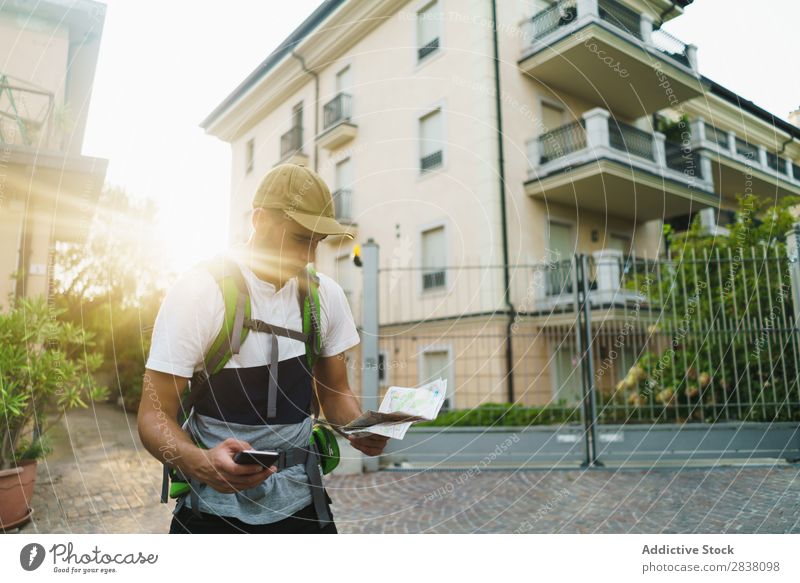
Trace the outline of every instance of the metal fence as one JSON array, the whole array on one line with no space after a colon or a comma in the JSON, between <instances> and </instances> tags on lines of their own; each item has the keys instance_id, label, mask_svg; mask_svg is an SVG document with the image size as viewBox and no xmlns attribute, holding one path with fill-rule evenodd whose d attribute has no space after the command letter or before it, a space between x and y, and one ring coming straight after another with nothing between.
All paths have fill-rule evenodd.
<instances>
[{"instance_id":1,"label":"metal fence","mask_svg":"<svg viewBox=\"0 0 800 583\"><path fill-rule=\"evenodd\" d=\"M379 270L377 287L379 396L391 385L415 386L437 377L448 378L448 398L437 427L518 427L582 424L588 442L603 425L651 426L745 422L775 423L800 421L800 331L795 297L800 280L797 263L778 248L714 248L655 259L639 258L608 250L527 265L450 267L387 267Z\"/></svg>"}]
</instances>

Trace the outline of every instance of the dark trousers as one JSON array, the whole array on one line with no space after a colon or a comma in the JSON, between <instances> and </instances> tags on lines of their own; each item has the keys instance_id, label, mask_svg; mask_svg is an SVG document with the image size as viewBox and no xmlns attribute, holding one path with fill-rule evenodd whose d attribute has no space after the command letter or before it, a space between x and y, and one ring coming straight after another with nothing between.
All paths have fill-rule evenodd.
<instances>
[{"instance_id":1,"label":"dark trousers","mask_svg":"<svg viewBox=\"0 0 800 583\"><path fill-rule=\"evenodd\" d=\"M312 503L287 518L273 523L257 525L249 524L232 517L225 517L201 512L201 518L194 515L191 509L185 506L174 515L170 527L169 534L313 534L317 533L326 534L338 534L337 530L331 513L331 521L325 528L320 528L316 512Z\"/></svg>"}]
</instances>

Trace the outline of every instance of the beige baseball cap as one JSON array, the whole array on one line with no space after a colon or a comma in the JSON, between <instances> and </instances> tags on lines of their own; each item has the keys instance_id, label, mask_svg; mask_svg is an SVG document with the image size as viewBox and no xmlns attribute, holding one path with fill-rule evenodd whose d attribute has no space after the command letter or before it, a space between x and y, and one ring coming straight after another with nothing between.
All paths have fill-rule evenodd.
<instances>
[{"instance_id":1,"label":"beige baseball cap","mask_svg":"<svg viewBox=\"0 0 800 583\"><path fill-rule=\"evenodd\" d=\"M332 196L324 180L314 170L302 165L285 163L274 167L261 180L252 201L253 208L267 208L282 209L291 219L312 232L328 235L342 235L354 239L353 233L346 227L336 221Z\"/></svg>"}]
</instances>

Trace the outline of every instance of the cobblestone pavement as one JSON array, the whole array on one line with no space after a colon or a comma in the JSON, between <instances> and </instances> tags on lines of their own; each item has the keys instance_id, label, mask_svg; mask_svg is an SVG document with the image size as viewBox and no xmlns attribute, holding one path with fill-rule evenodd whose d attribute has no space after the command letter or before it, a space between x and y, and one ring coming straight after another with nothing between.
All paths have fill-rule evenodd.
<instances>
[{"instance_id":1,"label":"cobblestone pavement","mask_svg":"<svg viewBox=\"0 0 800 583\"><path fill-rule=\"evenodd\" d=\"M334 502L333 511L340 533L472 532L595 533L800 533L800 467L780 463L773 466L723 466L714 468L602 469L585 470L463 471L428 472L408 470L326 478L327 487ZM39 463L32 520L18 531L25 533L167 533L174 504L160 504L161 465L143 448L137 434L135 417L112 405L97 405L95 409L72 411L67 416L54 453Z\"/></svg>"}]
</instances>

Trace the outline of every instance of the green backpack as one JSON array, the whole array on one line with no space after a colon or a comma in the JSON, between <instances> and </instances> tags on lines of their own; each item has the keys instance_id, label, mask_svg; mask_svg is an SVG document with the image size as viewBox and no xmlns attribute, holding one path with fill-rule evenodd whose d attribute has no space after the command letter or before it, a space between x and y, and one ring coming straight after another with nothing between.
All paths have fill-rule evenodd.
<instances>
[{"instance_id":1,"label":"green backpack","mask_svg":"<svg viewBox=\"0 0 800 583\"><path fill-rule=\"evenodd\" d=\"M190 409L200 396L192 387L203 387L208 377L222 370L232 355L244 341L250 329L243 326L240 339L232 339L234 347L229 340L232 332L236 327L237 306L242 302L244 318L251 318L251 303L247 287L238 265L228 258L219 257L199 264L209 271L219 285L223 298L225 309L223 325L204 359L204 369L194 375L182 401L177 423L186 428ZM301 308L308 366L311 371L322 349L320 321L319 279L313 264L309 263L306 267L305 283L299 276L298 301ZM316 446L322 473L328 474L339 465L340 451L333 431L326 425L314 422L309 445ZM164 471L161 501L166 504L168 491L169 498L177 498L190 492L190 485L180 471L164 463ZM312 413L315 419L320 414L315 382L312 378ZM205 445L196 440L198 446L207 449Z\"/></svg>"}]
</instances>

